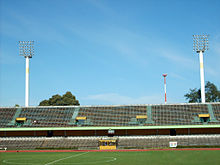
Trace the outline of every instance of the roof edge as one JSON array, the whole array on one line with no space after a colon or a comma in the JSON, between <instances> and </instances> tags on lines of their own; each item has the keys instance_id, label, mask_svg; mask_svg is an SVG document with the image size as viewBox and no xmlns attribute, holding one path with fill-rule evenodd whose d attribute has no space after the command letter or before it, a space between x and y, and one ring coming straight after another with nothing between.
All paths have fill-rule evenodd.
<instances>
[{"instance_id":1,"label":"roof edge","mask_svg":"<svg viewBox=\"0 0 220 165\"><path fill-rule=\"evenodd\" d=\"M136 126L118 127L114 127L116 126L110 127L111 126L107 127L43 127L29 128L31 127L25 128L0 128L0 131L40 131L57 130L92 130L106 130L113 129L111 130L128 129L166 129L189 128L220 128L220 125L169 125L167 126Z\"/></svg>"}]
</instances>

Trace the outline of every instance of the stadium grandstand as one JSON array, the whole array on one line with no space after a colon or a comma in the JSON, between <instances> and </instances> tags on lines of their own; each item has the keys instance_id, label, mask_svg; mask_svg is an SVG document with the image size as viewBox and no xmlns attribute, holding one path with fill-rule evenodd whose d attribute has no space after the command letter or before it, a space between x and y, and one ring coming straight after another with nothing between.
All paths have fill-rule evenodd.
<instances>
[{"instance_id":1,"label":"stadium grandstand","mask_svg":"<svg viewBox=\"0 0 220 165\"><path fill-rule=\"evenodd\" d=\"M178 147L197 147L201 146L205 147L216 146L220 146L220 103L189 103L185 104L170 104L148 105L127 105L105 106L56 106L46 107L42 106L34 107L12 107L14 108L4 107L0 107L0 148L15 149L56 149L60 148L64 149L128 149L163 148L170 147L171 142L175 142Z\"/></svg>"}]
</instances>

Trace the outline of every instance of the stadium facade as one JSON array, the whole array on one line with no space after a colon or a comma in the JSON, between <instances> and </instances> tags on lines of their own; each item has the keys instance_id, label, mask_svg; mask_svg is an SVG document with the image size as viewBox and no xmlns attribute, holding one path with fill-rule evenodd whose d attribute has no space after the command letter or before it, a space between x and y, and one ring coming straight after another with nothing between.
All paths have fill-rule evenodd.
<instances>
[{"instance_id":1,"label":"stadium facade","mask_svg":"<svg viewBox=\"0 0 220 165\"><path fill-rule=\"evenodd\" d=\"M169 147L170 142L177 142L179 146L184 147L207 146L220 146L220 103L192 103L194 104L186 103L188 104L132 105L100 106L81 106L31 107L12 107L14 108L4 107L0 108L0 148L17 149L55 148L84 149L92 149L103 148L100 146L109 146L105 149L126 148L144 148Z\"/></svg>"}]
</instances>

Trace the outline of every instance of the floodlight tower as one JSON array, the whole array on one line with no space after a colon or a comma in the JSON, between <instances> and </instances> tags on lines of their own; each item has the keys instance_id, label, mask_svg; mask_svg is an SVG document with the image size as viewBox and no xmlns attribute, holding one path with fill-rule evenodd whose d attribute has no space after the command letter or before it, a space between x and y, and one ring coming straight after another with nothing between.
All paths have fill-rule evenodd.
<instances>
[{"instance_id":1,"label":"floodlight tower","mask_svg":"<svg viewBox=\"0 0 220 165\"><path fill-rule=\"evenodd\" d=\"M166 90L166 78L167 74L163 74L164 80L164 85L165 97L165 105L167 103L167 99Z\"/></svg>"},{"instance_id":2,"label":"floodlight tower","mask_svg":"<svg viewBox=\"0 0 220 165\"><path fill-rule=\"evenodd\" d=\"M199 53L200 67L200 72L201 88L201 99L202 103L205 103L205 89L204 74L204 70L203 57L203 53L210 48L208 48L208 39L209 35L193 35L193 51L197 51L195 52Z\"/></svg>"},{"instance_id":3,"label":"floodlight tower","mask_svg":"<svg viewBox=\"0 0 220 165\"><path fill-rule=\"evenodd\" d=\"M25 107L28 107L29 105L29 60L34 54L34 41L19 41L19 55L24 56L26 60L26 74L25 89Z\"/></svg>"}]
</instances>

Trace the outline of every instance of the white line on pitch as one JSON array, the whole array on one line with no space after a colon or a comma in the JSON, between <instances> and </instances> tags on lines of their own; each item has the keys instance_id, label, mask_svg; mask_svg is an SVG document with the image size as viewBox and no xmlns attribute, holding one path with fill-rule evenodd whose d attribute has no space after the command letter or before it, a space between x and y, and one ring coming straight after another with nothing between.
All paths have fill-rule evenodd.
<instances>
[{"instance_id":1,"label":"white line on pitch","mask_svg":"<svg viewBox=\"0 0 220 165\"><path fill-rule=\"evenodd\" d=\"M74 157L80 156L85 154L89 152L84 152L82 153L70 156L63 158L55 160L51 162L44 164L46 165L50 165L57 162L67 159Z\"/></svg>"}]
</instances>

